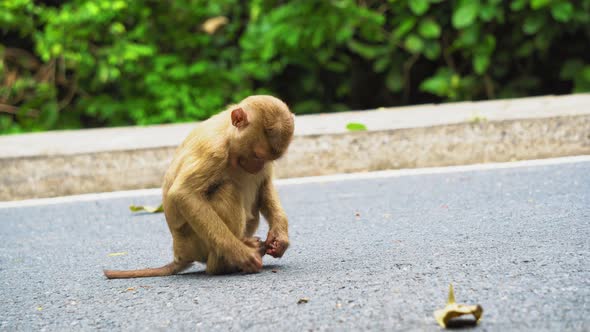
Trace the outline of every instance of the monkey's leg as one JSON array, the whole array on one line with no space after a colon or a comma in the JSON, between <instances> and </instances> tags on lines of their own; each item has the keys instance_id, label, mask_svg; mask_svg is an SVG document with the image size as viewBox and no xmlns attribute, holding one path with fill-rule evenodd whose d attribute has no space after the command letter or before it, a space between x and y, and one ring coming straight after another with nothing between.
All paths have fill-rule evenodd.
<instances>
[{"instance_id":1,"label":"monkey's leg","mask_svg":"<svg viewBox=\"0 0 590 332\"><path fill-rule=\"evenodd\" d=\"M262 266L261 258L257 251L250 248L237 238L213 207L210 201L183 188L183 182L179 181L173 185L165 199L164 205L165 209L170 209L170 214L176 214L186 220L195 233L202 237L210 252L214 252L217 256L222 256L227 260L238 266L246 272L256 272L261 270Z\"/></svg>"},{"instance_id":2,"label":"monkey's leg","mask_svg":"<svg viewBox=\"0 0 590 332\"><path fill-rule=\"evenodd\" d=\"M221 256L217 256L215 253L211 252L207 260L206 269L206 273L212 275L216 275L229 274L234 273L239 271L239 268L237 266L233 266L229 263Z\"/></svg>"},{"instance_id":3,"label":"monkey's leg","mask_svg":"<svg viewBox=\"0 0 590 332\"><path fill-rule=\"evenodd\" d=\"M169 276L180 272L190 266L191 262L183 262L175 261L168 264L158 268L150 268L134 270L103 270L105 276L109 279L136 278L141 277L148 277Z\"/></svg>"}]
</instances>

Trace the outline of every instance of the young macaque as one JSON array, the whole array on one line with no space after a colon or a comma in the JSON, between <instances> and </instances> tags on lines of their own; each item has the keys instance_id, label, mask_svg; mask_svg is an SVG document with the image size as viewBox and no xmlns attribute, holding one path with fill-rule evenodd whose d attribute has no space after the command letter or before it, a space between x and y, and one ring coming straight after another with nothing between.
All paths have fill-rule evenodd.
<instances>
[{"instance_id":1,"label":"young macaque","mask_svg":"<svg viewBox=\"0 0 590 332\"><path fill-rule=\"evenodd\" d=\"M104 274L108 279L163 276L176 274L187 268L195 261L205 263L207 274L222 274L242 271L248 273L259 272L262 268L262 255L268 254L274 257L282 257L289 245L288 232L288 221L272 182L272 162L283 155L291 142L294 130L294 117L285 103L275 97L259 95L250 97L197 125L176 151L175 156L165 175L163 186L163 207L167 223L173 239L174 261L162 267L125 271L104 270ZM265 243L253 236L259 225L260 212L270 224Z\"/></svg>"}]
</instances>

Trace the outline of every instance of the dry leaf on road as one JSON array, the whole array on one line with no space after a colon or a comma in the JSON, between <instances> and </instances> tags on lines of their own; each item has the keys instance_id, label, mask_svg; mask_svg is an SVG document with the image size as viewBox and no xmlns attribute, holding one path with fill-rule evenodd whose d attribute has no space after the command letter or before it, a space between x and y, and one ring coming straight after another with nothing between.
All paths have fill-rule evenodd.
<instances>
[{"instance_id":1,"label":"dry leaf on road","mask_svg":"<svg viewBox=\"0 0 590 332\"><path fill-rule=\"evenodd\" d=\"M117 253L112 253L108 254L109 257L120 256L125 255L128 253L126 252L115 252Z\"/></svg>"},{"instance_id":2,"label":"dry leaf on road","mask_svg":"<svg viewBox=\"0 0 590 332\"><path fill-rule=\"evenodd\" d=\"M161 203L160 205L156 207L150 206L142 206L130 205L130 207L129 207L132 212L137 212L144 211L150 213L156 213L163 212L163 206Z\"/></svg>"},{"instance_id":3,"label":"dry leaf on road","mask_svg":"<svg viewBox=\"0 0 590 332\"><path fill-rule=\"evenodd\" d=\"M454 291L451 283L449 286L449 292L447 304L443 309L436 310L434 313L435 318L439 325L445 328L449 326L451 319L459 317L465 315L472 315L476 319L470 323L476 324L480 320L483 313L483 308L479 305L473 305L457 304L455 301ZM468 321L462 323L469 323Z\"/></svg>"}]
</instances>

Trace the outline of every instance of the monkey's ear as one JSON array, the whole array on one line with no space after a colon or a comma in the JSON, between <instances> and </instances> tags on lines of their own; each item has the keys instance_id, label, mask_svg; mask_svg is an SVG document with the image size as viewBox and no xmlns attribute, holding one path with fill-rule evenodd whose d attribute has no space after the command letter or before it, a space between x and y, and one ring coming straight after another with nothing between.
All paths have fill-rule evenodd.
<instances>
[{"instance_id":1,"label":"monkey's ear","mask_svg":"<svg viewBox=\"0 0 590 332\"><path fill-rule=\"evenodd\" d=\"M232 109L231 115L232 125L238 128L242 128L249 124L247 114L241 107L233 110Z\"/></svg>"}]
</instances>

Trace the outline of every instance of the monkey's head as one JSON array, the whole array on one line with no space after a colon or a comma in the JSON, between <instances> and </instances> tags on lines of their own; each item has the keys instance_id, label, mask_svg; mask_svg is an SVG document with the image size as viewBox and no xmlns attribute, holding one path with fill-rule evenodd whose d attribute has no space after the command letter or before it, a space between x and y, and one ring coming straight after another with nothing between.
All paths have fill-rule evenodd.
<instances>
[{"instance_id":1,"label":"monkey's head","mask_svg":"<svg viewBox=\"0 0 590 332\"><path fill-rule=\"evenodd\" d=\"M263 169L266 163L280 158L286 151L292 139L294 130L294 118L286 104L277 98L265 95L255 95L245 99L231 109L231 121L236 130L232 140L234 159L233 165L238 165L249 173L257 173Z\"/></svg>"}]
</instances>

